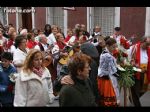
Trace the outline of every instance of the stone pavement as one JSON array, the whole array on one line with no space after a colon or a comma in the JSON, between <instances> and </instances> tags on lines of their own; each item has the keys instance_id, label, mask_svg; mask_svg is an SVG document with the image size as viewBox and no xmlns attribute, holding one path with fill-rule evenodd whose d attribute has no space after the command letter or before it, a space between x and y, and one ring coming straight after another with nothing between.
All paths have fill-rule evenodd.
<instances>
[{"instance_id":1,"label":"stone pavement","mask_svg":"<svg viewBox=\"0 0 150 112\"><path fill-rule=\"evenodd\" d=\"M150 108L150 91L148 91L140 97L140 101L143 108L144 107L149 106ZM55 99L53 104L50 104L49 108L50 107L59 107L59 100L57 99ZM121 100L120 105L122 108L124 105L123 100L124 102L123 91L122 89L121 94L121 98L120 96ZM131 103L128 99L127 102L127 107L134 107L133 103L132 105ZM128 94L129 94L129 93L128 92Z\"/></svg>"}]
</instances>

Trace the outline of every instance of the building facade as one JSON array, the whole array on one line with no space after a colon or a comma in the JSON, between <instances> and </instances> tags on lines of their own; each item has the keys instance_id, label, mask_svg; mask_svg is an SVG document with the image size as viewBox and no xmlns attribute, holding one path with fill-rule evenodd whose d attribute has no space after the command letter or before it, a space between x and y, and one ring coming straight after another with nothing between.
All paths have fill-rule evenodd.
<instances>
[{"instance_id":1,"label":"building facade","mask_svg":"<svg viewBox=\"0 0 150 112\"><path fill-rule=\"evenodd\" d=\"M0 9L2 13L1 13L0 18L2 22L3 23L7 24L12 23L17 30L20 27L24 27L30 29L37 28L43 30L43 29L46 23L47 24L53 25L54 24L60 26L61 28L64 32L66 35L67 28L74 28L75 24L79 23L80 24L85 24L88 32L92 33L95 25L99 25L101 27L103 36L104 35L112 35L113 31L113 27L120 26L122 30L122 34L126 36L126 38L130 38L132 36L131 35L135 34L139 37L141 37L145 35L150 35L150 29L149 31L150 25L150 8L148 7L72 7L74 8L66 7L15 7L4 7Z\"/></svg>"}]
</instances>

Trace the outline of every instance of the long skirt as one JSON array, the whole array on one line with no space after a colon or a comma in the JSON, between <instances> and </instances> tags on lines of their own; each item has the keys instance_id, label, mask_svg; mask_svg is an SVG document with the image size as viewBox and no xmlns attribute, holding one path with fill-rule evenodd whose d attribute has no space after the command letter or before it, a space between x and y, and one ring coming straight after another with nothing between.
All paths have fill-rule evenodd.
<instances>
[{"instance_id":1,"label":"long skirt","mask_svg":"<svg viewBox=\"0 0 150 112\"><path fill-rule=\"evenodd\" d=\"M117 105L117 101L116 97L115 92L110 79L108 78L102 77L98 77L98 90L100 94L101 98L100 99L100 105L103 106L119 106Z\"/></svg>"}]
</instances>

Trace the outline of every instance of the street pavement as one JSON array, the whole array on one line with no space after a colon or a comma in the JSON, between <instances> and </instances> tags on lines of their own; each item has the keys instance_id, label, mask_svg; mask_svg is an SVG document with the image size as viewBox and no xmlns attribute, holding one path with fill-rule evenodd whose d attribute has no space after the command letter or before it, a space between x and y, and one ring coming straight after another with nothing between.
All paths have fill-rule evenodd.
<instances>
[{"instance_id":1,"label":"street pavement","mask_svg":"<svg viewBox=\"0 0 150 112\"><path fill-rule=\"evenodd\" d=\"M142 107L150 107L150 91L148 91L140 97L140 100ZM55 99L53 104L50 104L49 108L50 107L59 107L59 100L57 99ZM134 105L130 102L128 96L129 98L129 91L127 94L127 107L134 107ZM122 107L124 107L124 102L123 89L121 92L121 97L120 95L121 100L120 105Z\"/></svg>"}]
</instances>

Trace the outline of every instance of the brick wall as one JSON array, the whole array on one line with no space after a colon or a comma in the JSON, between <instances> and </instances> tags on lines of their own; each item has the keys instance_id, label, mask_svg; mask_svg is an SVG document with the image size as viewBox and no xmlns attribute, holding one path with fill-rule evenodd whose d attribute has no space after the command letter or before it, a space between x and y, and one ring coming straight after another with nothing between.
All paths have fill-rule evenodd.
<instances>
[{"instance_id":1,"label":"brick wall","mask_svg":"<svg viewBox=\"0 0 150 112\"><path fill-rule=\"evenodd\" d=\"M127 38L131 37L132 34L137 34L137 35L140 39L143 35L144 37L145 31L145 25L146 11L146 7L121 7L120 12L120 25L122 29L122 32L126 37Z\"/></svg>"},{"instance_id":2,"label":"brick wall","mask_svg":"<svg viewBox=\"0 0 150 112\"><path fill-rule=\"evenodd\" d=\"M87 27L87 7L76 7L74 8L77 10L73 11L68 10L68 28L74 28L75 24L79 24L77 23L81 24L85 24Z\"/></svg>"},{"instance_id":3,"label":"brick wall","mask_svg":"<svg viewBox=\"0 0 150 112\"><path fill-rule=\"evenodd\" d=\"M46 23L46 7L35 7L35 27L39 29L42 29L43 30Z\"/></svg>"}]
</instances>

